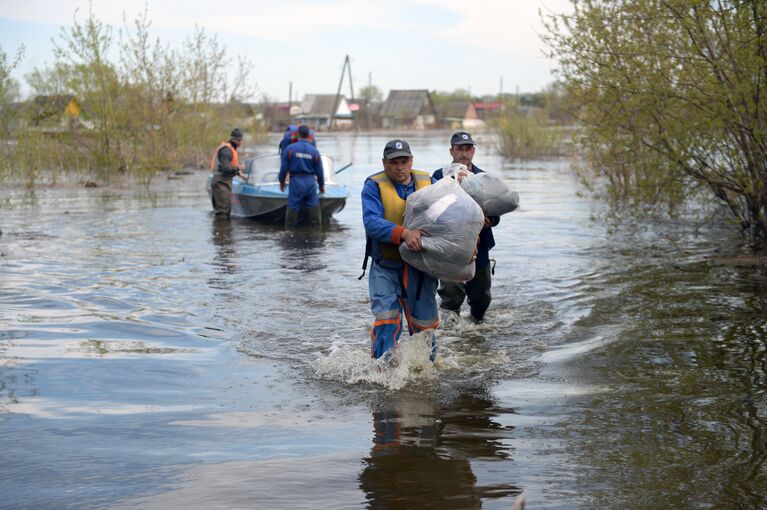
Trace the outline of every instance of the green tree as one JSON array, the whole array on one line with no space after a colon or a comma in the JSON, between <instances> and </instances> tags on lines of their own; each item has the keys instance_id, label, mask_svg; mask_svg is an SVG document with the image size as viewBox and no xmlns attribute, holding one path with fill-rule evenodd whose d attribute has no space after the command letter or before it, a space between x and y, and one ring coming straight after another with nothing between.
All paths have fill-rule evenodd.
<instances>
[{"instance_id":1,"label":"green tree","mask_svg":"<svg viewBox=\"0 0 767 510\"><path fill-rule=\"evenodd\" d=\"M216 35L210 36L201 28L196 28L194 34L186 39L181 50L176 56L181 74L180 98L184 102L185 122L179 128L178 135L182 143L194 157L195 166L207 164L215 142L224 139L232 127L232 123L242 116L242 101L254 95L250 72L253 66L247 59L238 57L234 63L229 56L225 46L219 43ZM257 129L256 125L251 125L250 129Z\"/></svg>"},{"instance_id":2,"label":"green tree","mask_svg":"<svg viewBox=\"0 0 767 510\"><path fill-rule=\"evenodd\" d=\"M123 77L124 100L121 104L126 122L123 127L130 150L130 164L139 180L148 183L157 171L177 166L181 146L176 138L175 122L177 115L177 101L181 88L181 73L173 51L161 44L159 39L152 40L149 32L151 25L146 8L133 22L132 28L127 25L121 33L120 46L120 72Z\"/></svg>"},{"instance_id":3,"label":"green tree","mask_svg":"<svg viewBox=\"0 0 767 510\"><path fill-rule=\"evenodd\" d=\"M121 129L125 122L118 105L123 101L123 90L116 66L109 61L109 55L113 40L111 28L98 21L91 12L83 22L78 21L76 10L71 27L61 29L58 40L54 40L54 64L42 70L35 69L27 78L36 94L72 94L82 107L84 120L91 129L68 141L87 154L86 159L88 167L105 178L111 171L127 167L123 149L124 139Z\"/></svg>"},{"instance_id":4,"label":"green tree","mask_svg":"<svg viewBox=\"0 0 767 510\"><path fill-rule=\"evenodd\" d=\"M460 88L449 92L435 91L437 90L431 92L432 101L433 101L435 105L449 101L473 101L474 99L469 90Z\"/></svg>"},{"instance_id":5,"label":"green tree","mask_svg":"<svg viewBox=\"0 0 767 510\"><path fill-rule=\"evenodd\" d=\"M4 177L13 171L12 164L14 147L5 141L14 138L17 127L18 110L11 104L19 98L19 84L10 74L22 59L24 50L23 46L18 49L14 57L10 58L0 45L0 163L0 178Z\"/></svg>"},{"instance_id":6,"label":"green tree","mask_svg":"<svg viewBox=\"0 0 767 510\"><path fill-rule=\"evenodd\" d=\"M365 100L366 104L372 101L379 101L383 99L383 94L380 88L374 85L367 85L369 86L362 87L359 92L359 97Z\"/></svg>"},{"instance_id":7,"label":"green tree","mask_svg":"<svg viewBox=\"0 0 767 510\"><path fill-rule=\"evenodd\" d=\"M19 84L10 74L22 59L24 50L23 46L17 50L16 56L10 58L0 45L0 137L5 139L10 136L12 127L16 112L12 107L12 103L18 100L19 96Z\"/></svg>"},{"instance_id":8,"label":"green tree","mask_svg":"<svg viewBox=\"0 0 767 510\"><path fill-rule=\"evenodd\" d=\"M125 82L127 128L134 148L132 161L140 174L149 178L159 170L186 165L198 166L207 165L214 146L237 124L258 138L261 128L258 124L243 125L246 109L242 101L254 95L255 87L250 77L252 63L239 56L234 63L215 36L208 36L203 29L196 28L194 34L186 39L180 51L173 50L150 38L151 23L146 10L133 21L132 29L126 26L120 47L121 73Z\"/></svg>"},{"instance_id":9,"label":"green tree","mask_svg":"<svg viewBox=\"0 0 767 510\"><path fill-rule=\"evenodd\" d=\"M17 100L19 96L19 85L17 81L11 77L11 73L21 60L23 56L24 50L23 46L18 49L16 55L10 59L0 45L0 106L6 106L10 103Z\"/></svg>"},{"instance_id":10,"label":"green tree","mask_svg":"<svg viewBox=\"0 0 767 510\"><path fill-rule=\"evenodd\" d=\"M502 113L491 119L490 124L498 136L498 149L504 157L515 159L524 159L545 158L562 155L564 151L561 130L550 122L548 111L544 109L530 114L518 113L515 108L509 108Z\"/></svg>"},{"instance_id":11,"label":"green tree","mask_svg":"<svg viewBox=\"0 0 767 510\"><path fill-rule=\"evenodd\" d=\"M606 177L612 197L643 205L664 204L672 210L697 192L712 196L726 205L744 229L763 236L767 235L767 110L767 3L763 0L574 0L571 15L545 15L546 40L555 59L566 94L572 101L584 131L579 141L597 175Z\"/></svg>"},{"instance_id":12,"label":"green tree","mask_svg":"<svg viewBox=\"0 0 767 510\"><path fill-rule=\"evenodd\" d=\"M249 77L253 65L245 59L228 57L225 46L199 28L176 50L150 37L151 23L146 9L130 25L126 22L115 40L113 30L90 14L82 23L75 13L73 26L63 29L55 45L53 64L29 73L26 78L35 93L45 95L73 95L82 108L82 126L72 125L66 133L59 129L46 134L46 151L33 151L41 161L23 161L29 168L28 175L35 176L39 170L90 170L103 180L125 172L143 184L149 184L158 171L186 166L207 166L212 149L236 124L257 139L263 131L257 123L248 122L253 112L242 102L254 94L255 85ZM42 130L31 127L16 135L18 148L42 137Z\"/></svg>"}]
</instances>

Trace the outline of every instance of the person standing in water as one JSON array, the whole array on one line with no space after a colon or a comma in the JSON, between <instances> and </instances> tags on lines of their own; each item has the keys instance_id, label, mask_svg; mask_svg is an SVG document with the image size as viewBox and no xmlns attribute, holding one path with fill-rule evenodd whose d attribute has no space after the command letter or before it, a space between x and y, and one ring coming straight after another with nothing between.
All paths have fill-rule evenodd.
<instances>
[{"instance_id":1,"label":"person standing in water","mask_svg":"<svg viewBox=\"0 0 767 510\"><path fill-rule=\"evenodd\" d=\"M446 281L440 281L438 292L441 300L440 307L460 315L461 306L466 298L470 309L470 320L475 323L481 322L491 302L491 270L489 252L495 245L492 227L497 226L501 218L497 216L485 217L484 226L480 232L476 258L476 271L473 279L465 283ZM475 152L475 144L469 132L459 131L452 135L450 151L453 163L460 163L466 166L469 171L475 174L482 173L482 169L473 164L473 159ZM443 170L439 169L431 175L435 181L443 178Z\"/></svg>"},{"instance_id":2,"label":"person standing in water","mask_svg":"<svg viewBox=\"0 0 767 510\"><path fill-rule=\"evenodd\" d=\"M289 227L297 225L301 208L306 209L310 225L319 225L321 221L318 188L320 193L324 193L324 171L319 151L310 142L310 131L307 126L302 125L298 127L299 141L286 147L282 152L279 176L280 190L285 191L287 175L290 174L290 180L286 213L285 226Z\"/></svg>"},{"instance_id":3,"label":"person standing in water","mask_svg":"<svg viewBox=\"0 0 767 510\"><path fill-rule=\"evenodd\" d=\"M432 184L432 179L427 172L412 169L413 157L408 143L402 140L392 140L385 145L382 161L384 170L369 176L363 186L362 197L363 220L367 237L365 258L363 270L367 267L367 257L372 258L369 277L369 292L374 322L371 334L372 344L371 355L375 358L388 357L392 366L396 366L397 361L394 352L402 332L402 316L404 312L410 334L436 328L439 324L436 296L437 280L402 261L399 251L399 245L404 242L411 251L423 251L422 237L425 233L420 230L411 230L403 227L406 198L416 191ZM433 334L431 340L432 351L430 357L433 361L436 354L435 338Z\"/></svg>"},{"instance_id":4,"label":"person standing in water","mask_svg":"<svg viewBox=\"0 0 767 510\"><path fill-rule=\"evenodd\" d=\"M239 162L238 149L242 145L243 133L239 128L233 128L228 142L222 142L214 152L211 160L210 169L213 174L211 182L211 196L212 206L216 216L222 216L229 217L231 210L231 187L233 176L239 176L245 178L241 172L244 168L243 164Z\"/></svg>"}]
</instances>

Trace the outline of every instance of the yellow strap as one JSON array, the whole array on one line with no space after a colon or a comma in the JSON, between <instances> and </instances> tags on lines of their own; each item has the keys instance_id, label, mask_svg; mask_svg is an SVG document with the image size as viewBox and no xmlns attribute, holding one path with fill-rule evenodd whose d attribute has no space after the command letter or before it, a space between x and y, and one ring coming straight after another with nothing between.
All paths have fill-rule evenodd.
<instances>
[{"instance_id":1,"label":"yellow strap","mask_svg":"<svg viewBox=\"0 0 767 510\"><path fill-rule=\"evenodd\" d=\"M398 225L403 225L406 206L406 201L399 196L393 183L384 171L369 177L378 184L384 211L384 218ZM398 246L392 243L380 243L380 253L384 258L392 260L401 260ZM416 170L411 170L411 174L415 181L416 191L425 187L431 184L431 175L427 172Z\"/></svg>"}]
</instances>

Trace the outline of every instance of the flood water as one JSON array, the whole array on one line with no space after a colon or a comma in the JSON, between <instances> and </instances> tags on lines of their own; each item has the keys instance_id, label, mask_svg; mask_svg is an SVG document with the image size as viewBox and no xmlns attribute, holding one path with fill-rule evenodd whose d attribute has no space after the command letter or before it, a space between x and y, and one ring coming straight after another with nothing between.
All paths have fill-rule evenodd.
<instances>
[{"instance_id":1,"label":"flood water","mask_svg":"<svg viewBox=\"0 0 767 510\"><path fill-rule=\"evenodd\" d=\"M369 357L371 315L365 279L358 281L365 243L359 196L364 178L378 169L386 135L321 135L319 145L341 165L355 163L337 177L352 192L346 207L323 232L293 231L247 220L217 221L211 214L202 170L170 180L160 177L149 194L143 190L66 188L37 190L36 195L5 191L0 227L0 509L122 509L509 508L521 492L531 508L767 508L767 270L751 263L736 233L715 226L594 222L600 204L581 194L570 161L503 163L487 137L478 136L477 166L501 172L520 196L521 208L504 217L495 231L493 303L483 324L452 320L438 330L438 361L425 363L422 338L403 343L403 365L391 372L378 372ZM448 134L409 136L417 168L433 170L448 162Z\"/></svg>"}]
</instances>

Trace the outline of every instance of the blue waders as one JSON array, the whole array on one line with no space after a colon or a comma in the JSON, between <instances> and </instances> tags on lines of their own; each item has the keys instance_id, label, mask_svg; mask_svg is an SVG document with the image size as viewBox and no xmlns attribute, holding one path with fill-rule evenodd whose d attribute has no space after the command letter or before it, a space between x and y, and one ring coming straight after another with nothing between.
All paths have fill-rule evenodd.
<instances>
[{"instance_id":1,"label":"blue waders","mask_svg":"<svg viewBox=\"0 0 767 510\"><path fill-rule=\"evenodd\" d=\"M307 218L310 225L319 225L321 222L321 216L319 204L319 197L315 175L307 173L291 173L290 177L287 208L286 213L286 227L294 226L298 223L299 213L302 208L307 210Z\"/></svg>"},{"instance_id":2,"label":"blue waders","mask_svg":"<svg viewBox=\"0 0 767 510\"><path fill-rule=\"evenodd\" d=\"M372 262L369 275L369 291L371 298L371 307L375 320L371 334L373 357L380 358L383 354L397 346L402 329L402 312L404 311L410 334L437 327L439 323L438 311L435 299L420 299L422 292L426 296L435 296L437 280L404 263L400 268L387 268L374 261ZM436 353L435 339L432 335L432 350L430 358L433 362Z\"/></svg>"}]
</instances>

